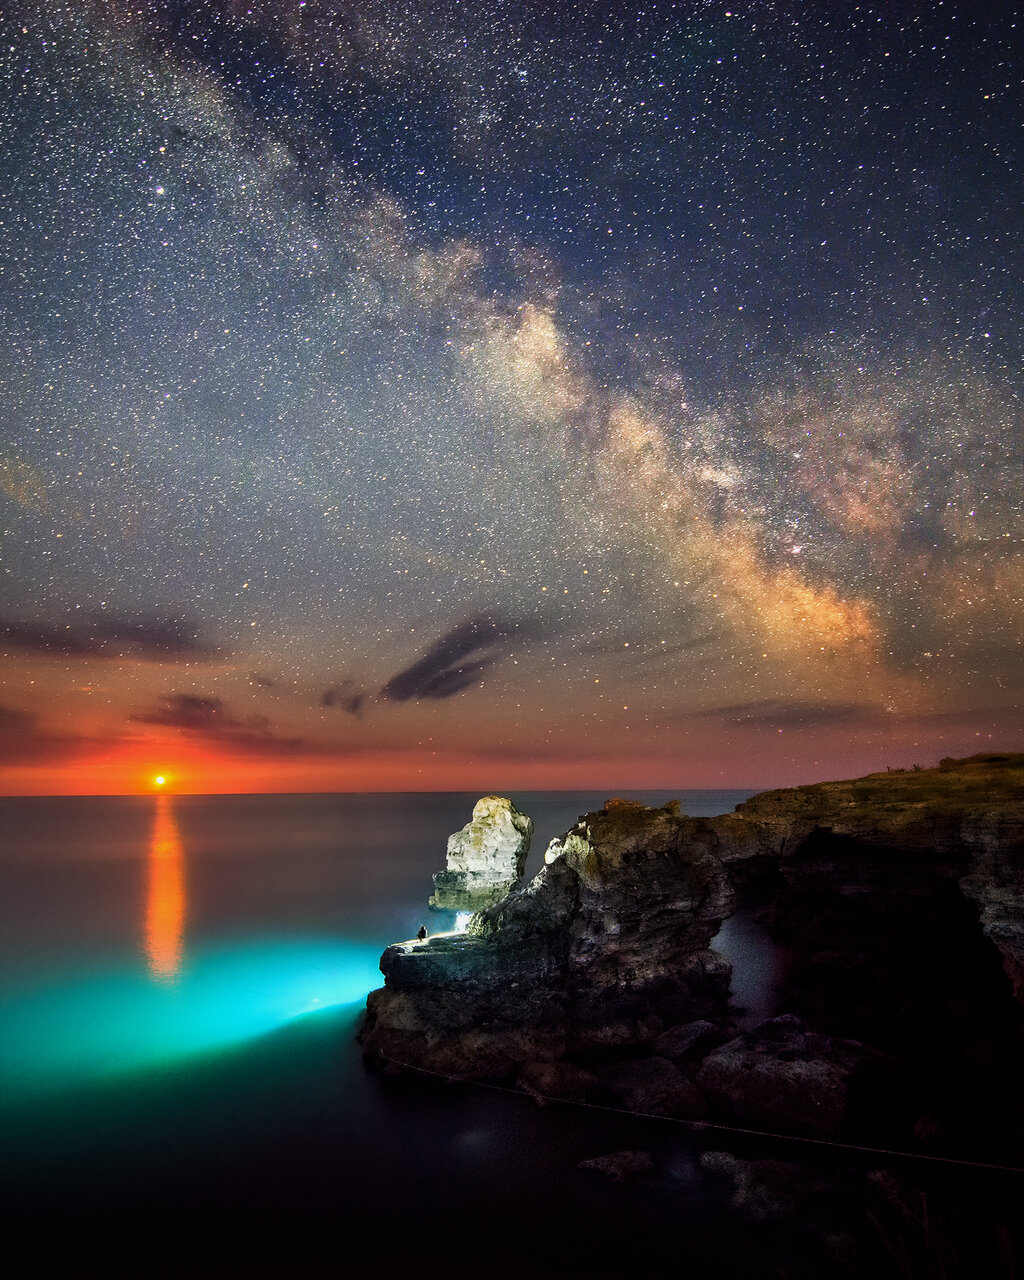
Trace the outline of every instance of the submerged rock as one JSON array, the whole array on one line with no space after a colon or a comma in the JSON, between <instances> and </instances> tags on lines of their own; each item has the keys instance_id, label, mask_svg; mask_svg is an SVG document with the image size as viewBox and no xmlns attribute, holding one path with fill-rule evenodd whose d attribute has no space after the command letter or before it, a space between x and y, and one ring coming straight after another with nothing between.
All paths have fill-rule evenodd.
<instances>
[{"instance_id":1,"label":"submerged rock","mask_svg":"<svg viewBox=\"0 0 1024 1280\"><path fill-rule=\"evenodd\" d=\"M626 1150L583 1161L577 1166L581 1170L586 1170L600 1173L614 1181L623 1181L653 1170L653 1158L650 1152Z\"/></svg>"},{"instance_id":2,"label":"submerged rock","mask_svg":"<svg viewBox=\"0 0 1024 1280\"><path fill-rule=\"evenodd\" d=\"M730 1176L734 1185L732 1204L749 1221L758 1222L778 1218L788 1218L802 1207L809 1199L827 1194L832 1190L830 1183L814 1176L801 1166L773 1159L743 1160L726 1151L707 1151L700 1156L700 1163L703 1168Z\"/></svg>"},{"instance_id":3,"label":"submerged rock","mask_svg":"<svg viewBox=\"0 0 1024 1280\"><path fill-rule=\"evenodd\" d=\"M497 902L521 882L533 832L532 820L518 810L511 800L497 796L486 796L476 802L470 823L448 838L446 870L433 875L435 890L428 903L437 910L476 911Z\"/></svg>"}]
</instances>

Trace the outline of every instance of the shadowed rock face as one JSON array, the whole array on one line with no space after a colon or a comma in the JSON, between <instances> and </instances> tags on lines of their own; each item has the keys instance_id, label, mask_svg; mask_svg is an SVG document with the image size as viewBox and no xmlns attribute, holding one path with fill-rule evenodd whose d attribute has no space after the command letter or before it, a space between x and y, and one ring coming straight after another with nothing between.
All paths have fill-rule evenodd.
<instances>
[{"instance_id":1,"label":"shadowed rock face","mask_svg":"<svg viewBox=\"0 0 1024 1280\"><path fill-rule=\"evenodd\" d=\"M894 927L923 921L942 898L979 907L981 930L996 947L1019 1002L1024 1002L1024 753L945 760L935 769L877 773L863 778L763 793L740 805L735 813L707 820L715 850L740 883L753 867L767 865L777 872L786 888L775 908L776 923L799 933L815 946L836 947L838 931L848 930L860 903L874 919L879 942L884 944L885 916ZM938 928L947 928L945 911L934 915Z\"/></svg>"},{"instance_id":2,"label":"shadowed rock face","mask_svg":"<svg viewBox=\"0 0 1024 1280\"><path fill-rule=\"evenodd\" d=\"M634 1109L821 1135L869 1132L872 1140L966 1143L982 1132L1012 1139L1013 1103L1023 1059L1019 1003L1024 997L1024 754L944 762L938 769L903 771L761 794L720 818L686 818L674 803L659 810L617 800L586 816L548 849L540 875L472 916L467 932L389 947L381 960L386 986L371 995L364 1043L369 1054L468 1078L517 1074L536 1093L538 1080L571 1078L572 1090ZM798 953L778 1010L798 1017L772 1019L738 1038L727 1006L730 967L709 945L738 895Z\"/></svg>"},{"instance_id":3,"label":"shadowed rock face","mask_svg":"<svg viewBox=\"0 0 1024 1280\"><path fill-rule=\"evenodd\" d=\"M993 805L971 814L963 824L962 833L964 841L972 856L970 872L959 881L962 891L980 907L982 928L999 950L1004 968L1013 986L1015 998L1024 1006L1024 805L1018 802Z\"/></svg>"},{"instance_id":4,"label":"shadowed rock face","mask_svg":"<svg viewBox=\"0 0 1024 1280\"><path fill-rule=\"evenodd\" d=\"M521 882L533 832L532 820L520 812L508 798L488 795L477 802L470 822L448 839L446 870L433 876L435 891L428 903L437 910L476 911L498 901Z\"/></svg>"}]
</instances>

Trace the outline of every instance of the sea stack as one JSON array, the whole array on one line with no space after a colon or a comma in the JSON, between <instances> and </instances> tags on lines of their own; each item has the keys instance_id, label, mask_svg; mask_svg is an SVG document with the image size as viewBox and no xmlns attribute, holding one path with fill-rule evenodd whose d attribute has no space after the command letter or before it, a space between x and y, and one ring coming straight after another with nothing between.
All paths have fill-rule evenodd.
<instances>
[{"instance_id":1,"label":"sea stack","mask_svg":"<svg viewBox=\"0 0 1024 1280\"><path fill-rule=\"evenodd\" d=\"M447 844L446 870L433 875L435 891L428 902L432 909L475 912L498 902L521 883L533 831L533 821L518 810L510 799L493 795L483 797L475 804L470 822L449 837Z\"/></svg>"},{"instance_id":2,"label":"sea stack","mask_svg":"<svg viewBox=\"0 0 1024 1280\"><path fill-rule=\"evenodd\" d=\"M370 995L363 1041L368 1057L467 1078L498 1078L528 1065L560 1063L567 1053L591 1048L602 1052L649 1041L668 1027L726 1015L730 967L708 944L734 906L726 870L702 840L688 840L687 822L674 803L660 810L615 800L602 811L588 815L547 849L544 868L531 882L472 915L464 932L436 934L424 943L398 943L387 948L380 961L387 985ZM477 804L476 813L494 804L488 797Z\"/></svg>"}]
</instances>

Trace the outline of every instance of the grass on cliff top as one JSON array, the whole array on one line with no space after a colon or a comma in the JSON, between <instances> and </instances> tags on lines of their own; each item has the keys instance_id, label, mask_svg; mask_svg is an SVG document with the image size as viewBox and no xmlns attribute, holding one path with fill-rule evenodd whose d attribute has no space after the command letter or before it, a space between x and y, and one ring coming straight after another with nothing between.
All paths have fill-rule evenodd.
<instances>
[{"instance_id":1,"label":"grass on cliff top","mask_svg":"<svg viewBox=\"0 0 1024 1280\"><path fill-rule=\"evenodd\" d=\"M1024 800L1024 753L984 753L961 759L945 758L934 768L891 769L855 779L811 784L792 789L794 793L809 799L820 799L825 802L838 791L843 799L883 808L898 808L924 805L937 810L951 810ZM759 808L763 800L784 795L784 791L765 792L740 806L741 812Z\"/></svg>"},{"instance_id":2,"label":"grass on cliff top","mask_svg":"<svg viewBox=\"0 0 1024 1280\"><path fill-rule=\"evenodd\" d=\"M1001 803L1024 802L1024 752L1020 753L984 753L961 759L945 758L934 768L891 769L854 779L827 781L760 793L737 807L737 815L756 819L793 810L794 801L799 809L809 803L826 812L833 806L865 805L880 812L926 807L934 815ZM676 818L684 817L676 799L659 808L650 808L641 802L620 798L609 798L603 809L586 815L579 821L588 823L601 840L621 840L644 830L655 820L667 814Z\"/></svg>"}]
</instances>

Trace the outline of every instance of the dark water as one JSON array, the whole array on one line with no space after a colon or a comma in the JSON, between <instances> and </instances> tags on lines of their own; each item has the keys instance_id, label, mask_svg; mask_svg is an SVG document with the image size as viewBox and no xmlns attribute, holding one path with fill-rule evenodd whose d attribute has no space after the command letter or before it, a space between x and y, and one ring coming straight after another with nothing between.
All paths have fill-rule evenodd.
<instances>
[{"instance_id":1,"label":"dark water","mask_svg":"<svg viewBox=\"0 0 1024 1280\"><path fill-rule=\"evenodd\" d=\"M425 920L431 873L442 867L446 836L468 820L475 794L5 800L0 802L0 1074L4 1139L3 1207L10 1229L26 1231L39 1259L57 1249L105 1270L138 1272L200 1248L209 1274L245 1274L274 1257L280 1274L321 1274L325 1255L349 1263L354 1240L369 1246L380 1274L409 1266L546 1274L660 1274L668 1256L727 1275L821 1275L822 1246L790 1224L763 1225L733 1212L728 1181L699 1167L706 1138L678 1125L564 1106L537 1107L529 1098L478 1088L383 1079L365 1072L354 1037L367 991L380 984L377 960L386 943L410 937ZM743 973L735 994L752 1019L769 1014L780 956L752 921L730 922L717 944ZM547 841L604 801L604 794L537 793L514 797L537 825L529 873L539 868ZM625 1148L652 1151L656 1172L622 1186L577 1171L579 1161ZM744 792L697 792L681 795L687 813L729 812Z\"/></svg>"}]
</instances>

